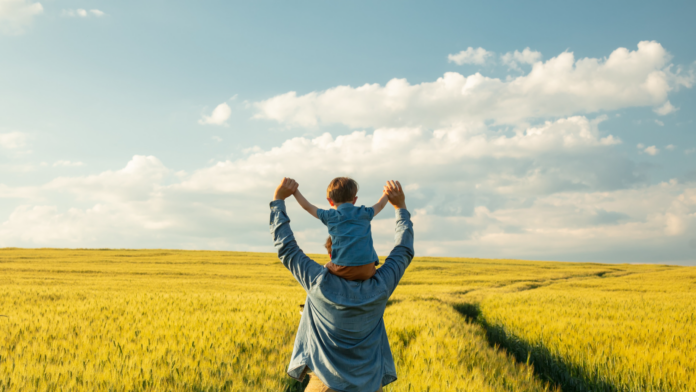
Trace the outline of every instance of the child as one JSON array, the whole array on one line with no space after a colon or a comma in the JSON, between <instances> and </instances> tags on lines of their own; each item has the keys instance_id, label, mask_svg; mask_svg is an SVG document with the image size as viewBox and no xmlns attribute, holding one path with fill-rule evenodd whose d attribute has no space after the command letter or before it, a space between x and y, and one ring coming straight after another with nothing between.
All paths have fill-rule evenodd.
<instances>
[{"instance_id":1,"label":"child","mask_svg":"<svg viewBox=\"0 0 696 392\"><path fill-rule=\"evenodd\" d=\"M331 273L349 280L366 280L372 277L376 272L375 267L379 261L373 245L370 222L387 204L388 198L385 192L374 207L356 206L358 186L357 182L347 177L338 177L331 181L327 189L327 199L333 208L329 210L320 209L308 202L298 189L294 195L299 204L313 216L321 220L328 228L332 244L330 253L331 261L326 266Z\"/></svg>"}]
</instances>

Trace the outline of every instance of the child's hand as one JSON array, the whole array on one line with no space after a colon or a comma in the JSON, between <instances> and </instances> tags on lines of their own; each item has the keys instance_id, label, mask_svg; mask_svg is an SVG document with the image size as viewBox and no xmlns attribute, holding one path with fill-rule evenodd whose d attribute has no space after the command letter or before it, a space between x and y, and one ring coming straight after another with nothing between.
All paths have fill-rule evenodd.
<instances>
[{"instance_id":1,"label":"child's hand","mask_svg":"<svg viewBox=\"0 0 696 392\"><path fill-rule=\"evenodd\" d=\"M299 184L294 180L290 178L283 178L280 184L276 189L274 195L274 200L284 200L288 197L294 194L298 188Z\"/></svg>"},{"instance_id":2,"label":"child's hand","mask_svg":"<svg viewBox=\"0 0 696 392\"><path fill-rule=\"evenodd\" d=\"M397 181L387 181L387 184L384 188L384 193L386 193L388 197L389 201L394 207L396 209L406 209L405 199L405 195L402 188L401 184Z\"/></svg>"}]
</instances>

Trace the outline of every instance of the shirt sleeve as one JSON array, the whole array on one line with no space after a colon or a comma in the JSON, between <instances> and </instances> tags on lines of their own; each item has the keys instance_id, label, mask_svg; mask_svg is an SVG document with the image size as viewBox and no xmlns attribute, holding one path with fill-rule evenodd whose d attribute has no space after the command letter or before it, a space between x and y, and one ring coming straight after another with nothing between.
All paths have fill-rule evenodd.
<instances>
[{"instance_id":1,"label":"shirt sleeve","mask_svg":"<svg viewBox=\"0 0 696 392\"><path fill-rule=\"evenodd\" d=\"M375 214L374 208L372 207L364 207L363 205L363 213L366 219L370 221L372 220Z\"/></svg>"},{"instance_id":2,"label":"shirt sleeve","mask_svg":"<svg viewBox=\"0 0 696 392\"><path fill-rule=\"evenodd\" d=\"M414 256L414 237L413 226L410 217L410 213L404 209L396 209L396 216L395 241L395 246L388 257L387 257L383 266L377 270L376 276L384 281L391 295L397 286Z\"/></svg>"},{"instance_id":3,"label":"shirt sleeve","mask_svg":"<svg viewBox=\"0 0 696 392\"><path fill-rule=\"evenodd\" d=\"M326 210L317 208L317 216L320 220L321 222L327 226L328 226L328 222L331 210Z\"/></svg>"},{"instance_id":4,"label":"shirt sleeve","mask_svg":"<svg viewBox=\"0 0 696 392\"><path fill-rule=\"evenodd\" d=\"M323 267L314 261L307 257L297 244L290 226L290 220L286 213L284 200L275 200L270 203L271 212L270 215L270 230L278 256L283 265L289 270L306 291L309 291L317 276L323 271Z\"/></svg>"}]
</instances>

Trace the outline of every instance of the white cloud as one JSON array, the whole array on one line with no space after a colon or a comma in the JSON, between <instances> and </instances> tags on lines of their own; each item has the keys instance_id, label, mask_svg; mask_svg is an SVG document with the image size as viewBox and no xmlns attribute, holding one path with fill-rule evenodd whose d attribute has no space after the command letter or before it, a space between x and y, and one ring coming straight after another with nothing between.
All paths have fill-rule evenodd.
<instances>
[{"instance_id":1,"label":"white cloud","mask_svg":"<svg viewBox=\"0 0 696 392\"><path fill-rule=\"evenodd\" d=\"M468 47L467 49L460 52L456 54L448 54L448 62L453 62L459 65L470 64L483 65L490 59L494 57L494 53L486 50L480 47L475 49L472 47Z\"/></svg>"},{"instance_id":2,"label":"white cloud","mask_svg":"<svg viewBox=\"0 0 696 392\"><path fill-rule=\"evenodd\" d=\"M210 138L216 142L220 142L224 140L221 137L217 136L213 136Z\"/></svg>"},{"instance_id":3,"label":"white cloud","mask_svg":"<svg viewBox=\"0 0 696 392\"><path fill-rule=\"evenodd\" d=\"M654 112L658 114L663 116L674 112L678 110L678 108L676 108L671 104L669 100L668 99L663 105L658 108L654 109Z\"/></svg>"},{"instance_id":4,"label":"white cloud","mask_svg":"<svg viewBox=\"0 0 696 392\"><path fill-rule=\"evenodd\" d=\"M198 122L199 124L222 125L226 125L226 121L228 120L231 115L231 109L227 103L222 103L213 110L210 116L203 115L203 116Z\"/></svg>"},{"instance_id":5,"label":"white cloud","mask_svg":"<svg viewBox=\"0 0 696 392\"><path fill-rule=\"evenodd\" d=\"M663 125L664 127L664 122L663 122L659 120L655 120L655 122L657 125L662 127Z\"/></svg>"},{"instance_id":6,"label":"white cloud","mask_svg":"<svg viewBox=\"0 0 696 392\"><path fill-rule=\"evenodd\" d=\"M134 156L123 169L115 171L106 171L96 175L81 177L58 177L44 186L47 191L67 191L76 195L78 200L88 200L92 199L101 200L144 200L157 190L157 184L165 178L170 172L158 159L152 156Z\"/></svg>"},{"instance_id":7,"label":"white cloud","mask_svg":"<svg viewBox=\"0 0 696 392\"><path fill-rule=\"evenodd\" d=\"M659 149L654 146L655 145L647 147L642 151L652 156L654 156L658 154L659 153Z\"/></svg>"},{"instance_id":8,"label":"white cloud","mask_svg":"<svg viewBox=\"0 0 696 392\"><path fill-rule=\"evenodd\" d=\"M340 86L299 96L293 91L254 104L257 110L255 118L269 119L291 126L314 127L325 124L344 124L350 127L407 127L420 126L432 128L490 120L498 124L515 124L537 118L560 117L581 113L608 111L631 107L663 105L667 100L669 92L681 85L689 88L693 76L676 78L668 63L671 56L658 42L639 42L637 51L618 48L606 59L588 58L576 60L573 53L565 52L545 62L535 63L528 74L504 81L477 73L467 77L451 71L435 81L412 85L404 79L392 79L386 85L368 84L358 87Z\"/></svg>"},{"instance_id":9,"label":"white cloud","mask_svg":"<svg viewBox=\"0 0 696 392\"><path fill-rule=\"evenodd\" d=\"M684 150L684 153L687 155L689 155L693 153L696 153L696 148L690 148L692 149L688 149Z\"/></svg>"},{"instance_id":10,"label":"white cloud","mask_svg":"<svg viewBox=\"0 0 696 392\"><path fill-rule=\"evenodd\" d=\"M668 145L664 148L667 150L671 151L675 149L675 146L672 144Z\"/></svg>"},{"instance_id":11,"label":"white cloud","mask_svg":"<svg viewBox=\"0 0 696 392\"><path fill-rule=\"evenodd\" d=\"M40 15L43 11L43 6L39 2L33 3L27 0L0 0L0 31L6 34L15 35L23 33L27 27L31 25L35 16Z\"/></svg>"},{"instance_id":12,"label":"white cloud","mask_svg":"<svg viewBox=\"0 0 696 392\"><path fill-rule=\"evenodd\" d=\"M508 65L509 69L521 70L518 64L533 64L541 60L542 56L540 52L531 50L528 46L521 52L516 50L513 52L509 52L501 56L502 63Z\"/></svg>"},{"instance_id":13,"label":"white cloud","mask_svg":"<svg viewBox=\"0 0 696 392\"><path fill-rule=\"evenodd\" d=\"M83 162L76 161L62 160L58 160L60 161L56 161L53 165L53 167L75 167L82 166Z\"/></svg>"},{"instance_id":14,"label":"white cloud","mask_svg":"<svg viewBox=\"0 0 696 392\"><path fill-rule=\"evenodd\" d=\"M96 17L101 17L105 15L103 11L96 9L87 10L85 9L77 9L73 10L63 10L62 16L67 17L75 17L86 18L91 16Z\"/></svg>"},{"instance_id":15,"label":"white cloud","mask_svg":"<svg viewBox=\"0 0 696 392\"><path fill-rule=\"evenodd\" d=\"M645 147L646 146L642 143L638 143L637 146L638 149L644 149Z\"/></svg>"},{"instance_id":16,"label":"white cloud","mask_svg":"<svg viewBox=\"0 0 696 392\"><path fill-rule=\"evenodd\" d=\"M9 149L18 149L25 146L27 142L28 138L24 133L16 131L12 132L0 133L0 148Z\"/></svg>"}]
</instances>

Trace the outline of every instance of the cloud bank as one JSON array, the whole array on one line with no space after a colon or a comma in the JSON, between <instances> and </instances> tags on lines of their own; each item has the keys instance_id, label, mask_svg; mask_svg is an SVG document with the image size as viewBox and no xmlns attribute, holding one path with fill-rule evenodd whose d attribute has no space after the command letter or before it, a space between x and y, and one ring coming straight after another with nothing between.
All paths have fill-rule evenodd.
<instances>
[{"instance_id":1,"label":"cloud bank","mask_svg":"<svg viewBox=\"0 0 696 392\"><path fill-rule=\"evenodd\" d=\"M498 124L514 124L537 119L611 111L629 107L665 107L670 92L680 87L690 88L694 81L693 75L684 76L672 70L669 53L657 42L642 41L638 45L638 49L633 51L623 48L616 49L605 59L591 58L575 59L572 52L565 52L544 62L536 62L529 73L506 81L477 74L467 76L454 72L446 73L435 81L412 85L404 79L392 79L383 86L376 84L366 84L360 87L340 86L317 92L300 95L293 91L255 103L257 111L256 118L272 120L289 126L310 127L332 124L343 124L353 128L372 127L426 126L431 128L491 120ZM670 109L657 109L667 113Z\"/></svg>"},{"instance_id":2,"label":"cloud bank","mask_svg":"<svg viewBox=\"0 0 696 392\"><path fill-rule=\"evenodd\" d=\"M269 251L267 227L268 201L281 174L295 177L309 198L320 205L326 184L336 174L351 175L362 183L358 201L369 205L379 198L379 188L385 179L402 178L408 190L408 203L418 230L417 253L423 255L450 255L492 257L572 258L578 260L651 261L656 249L660 249L662 260L683 260L691 253L688 242L696 226L696 184L673 181L651 186L644 184L631 161L607 157L616 139L598 136L597 124L582 117L573 117L500 137L492 131L460 129L430 131L419 129L379 129L371 134L361 131L337 137L325 134L312 138L293 138L275 148L253 152L237 160L220 162L188 174L177 174L153 156L135 156L123 169L87 176L60 177L36 188L10 189L23 201L0 226L0 246L49 246L172 247ZM304 249L319 251L326 229L288 199L289 212ZM379 253L388 252L394 225L390 212L372 222ZM75 199L68 209L40 202L57 193ZM665 243L671 244L669 249L660 248Z\"/></svg>"}]
</instances>

